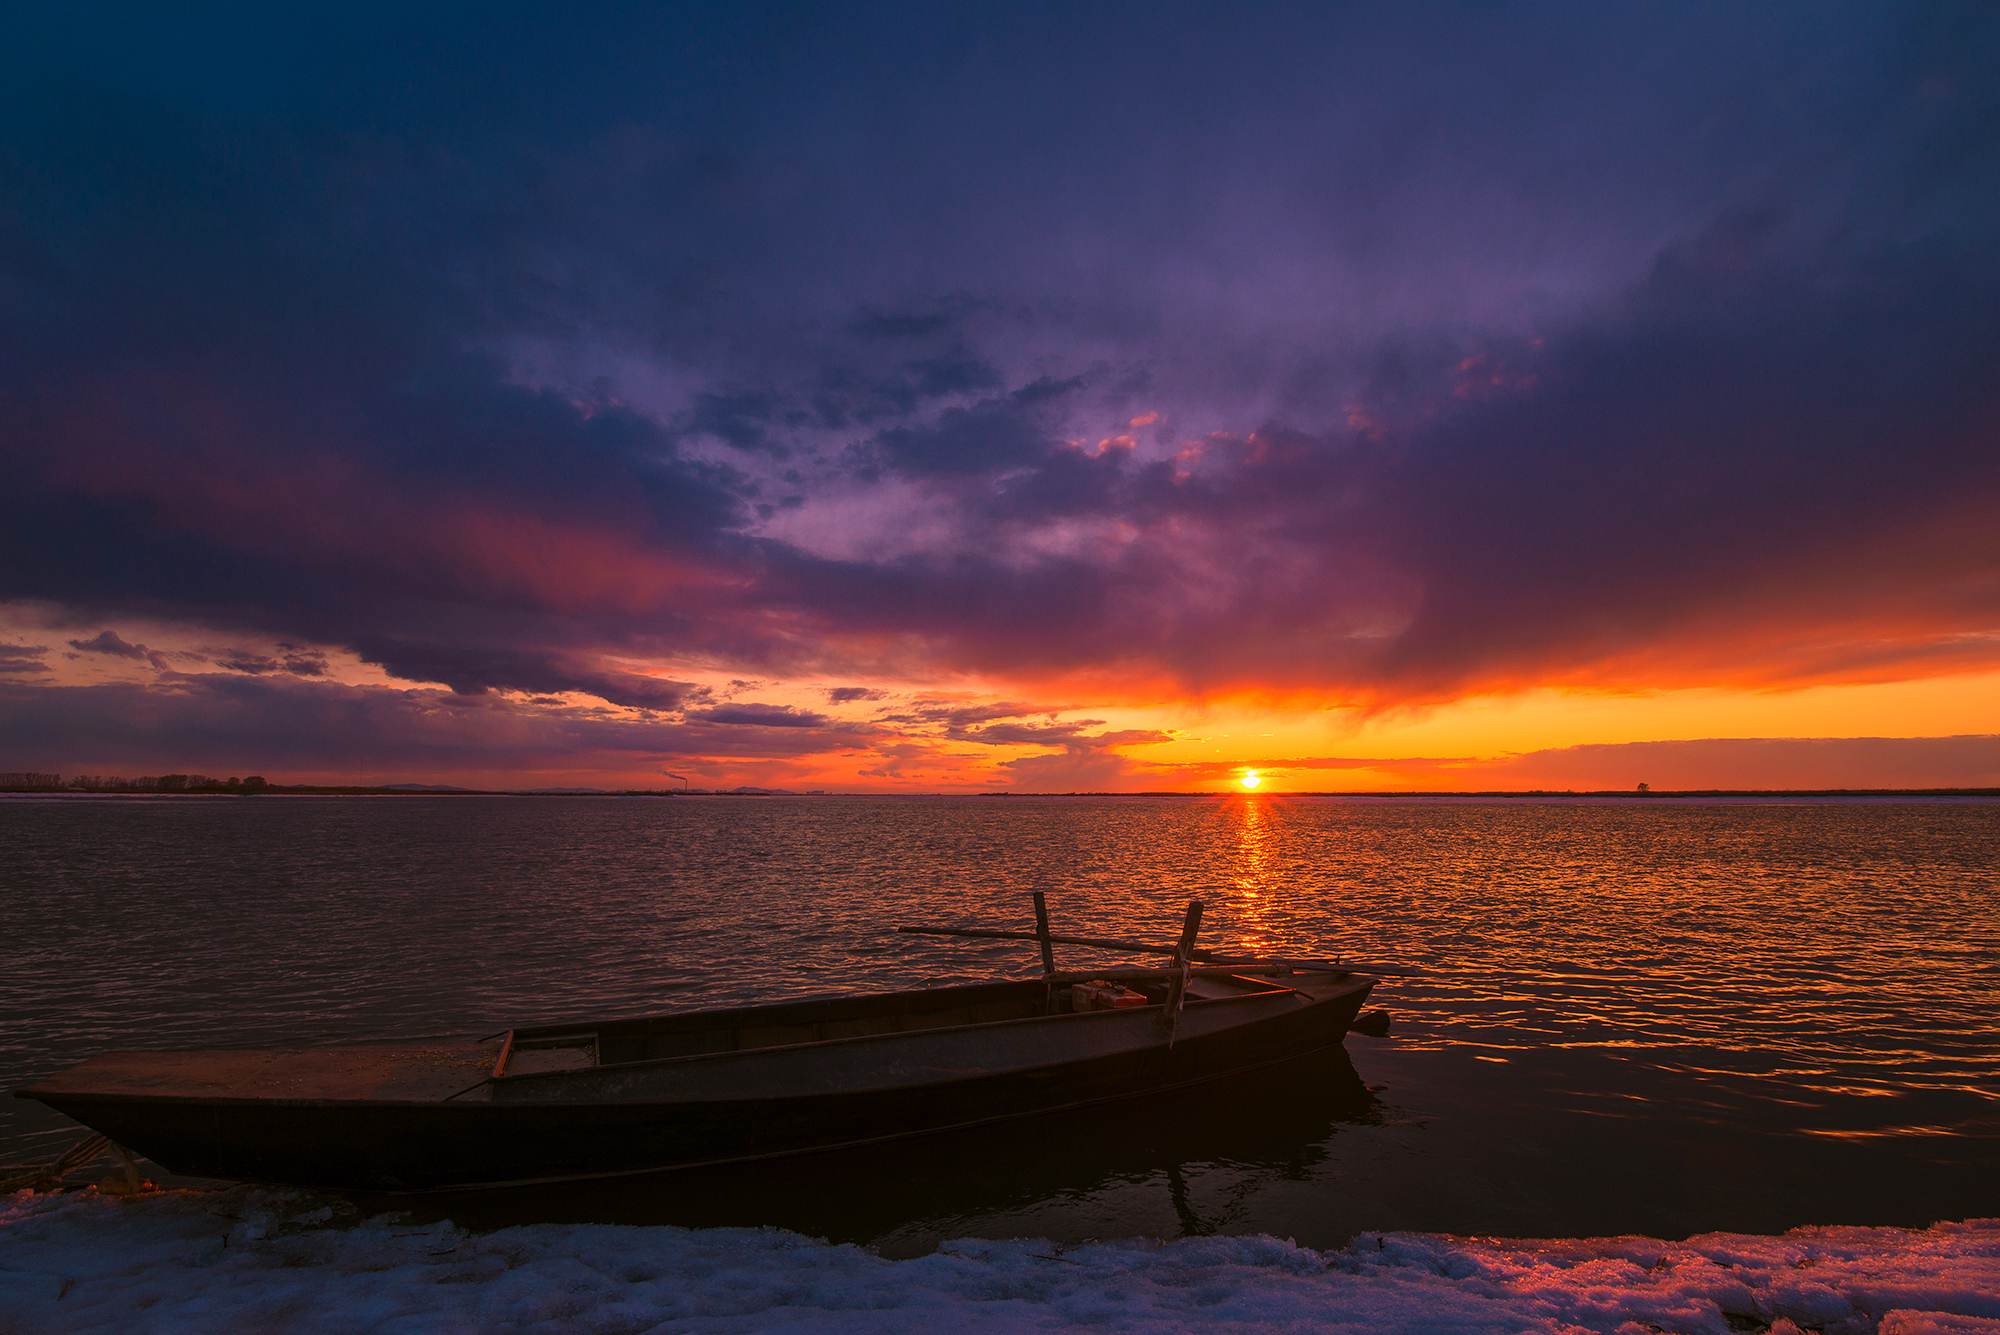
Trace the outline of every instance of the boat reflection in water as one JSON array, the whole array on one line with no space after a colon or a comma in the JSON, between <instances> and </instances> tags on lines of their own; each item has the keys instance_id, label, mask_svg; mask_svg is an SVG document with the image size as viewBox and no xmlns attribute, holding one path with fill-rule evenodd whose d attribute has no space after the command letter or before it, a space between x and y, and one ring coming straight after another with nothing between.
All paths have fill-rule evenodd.
<instances>
[{"instance_id":1,"label":"boat reflection in water","mask_svg":"<svg viewBox=\"0 0 2000 1335\"><path fill-rule=\"evenodd\" d=\"M955 1236L1012 1234L1058 1238L1197 1235L1241 1229L1228 1204L1282 1184L1310 1183L1342 1127L1381 1126L1388 1114L1357 1073L1345 1050L1337 1046L1223 1081L1033 1119L788 1158L596 1180L421 1195L356 1193L347 1197L363 1214L399 1210L420 1221L447 1219L479 1231L529 1223L601 1223L697 1227L772 1226L838 1241L873 1243L886 1255L918 1255ZM1222 1191L1195 1192L1190 1184L1220 1177Z\"/></svg>"}]
</instances>

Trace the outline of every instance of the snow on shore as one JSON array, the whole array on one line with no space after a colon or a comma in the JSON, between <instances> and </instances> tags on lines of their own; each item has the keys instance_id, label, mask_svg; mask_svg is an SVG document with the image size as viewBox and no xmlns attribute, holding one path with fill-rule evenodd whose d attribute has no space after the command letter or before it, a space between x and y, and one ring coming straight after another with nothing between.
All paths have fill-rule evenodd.
<instances>
[{"instance_id":1,"label":"snow on shore","mask_svg":"<svg viewBox=\"0 0 2000 1335\"><path fill-rule=\"evenodd\" d=\"M778 1231L535 1225L475 1236L451 1226L340 1218L323 1197L243 1188L219 1193L176 1192L124 1200L85 1193L0 1197L0 1332L158 1331L465 1332L1015 1332L1090 1326L1129 1332L1605 1332L1609 1335L1819 1330L1829 1335L2000 1335L2000 1219L1915 1229L1805 1228L1777 1237L1713 1234L1674 1244L1647 1239L1496 1240L1413 1234L1364 1234L1345 1250L1323 1253L1267 1237L1108 1242L1059 1248L1045 1241L957 1241L924 1258L896 1261Z\"/></svg>"}]
</instances>

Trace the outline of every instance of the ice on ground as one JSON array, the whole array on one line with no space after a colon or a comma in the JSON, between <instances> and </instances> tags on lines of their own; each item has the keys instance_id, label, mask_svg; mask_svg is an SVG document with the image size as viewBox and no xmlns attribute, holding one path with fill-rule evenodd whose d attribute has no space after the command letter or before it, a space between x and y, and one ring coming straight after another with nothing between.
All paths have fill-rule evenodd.
<instances>
[{"instance_id":1,"label":"ice on ground","mask_svg":"<svg viewBox=\"0 0 2000 1335\"><path fill-rule=\"evenodd\" d=\"M1810 1227L1775 1237L1714 1234L1687 1239L1500 1240L1403 1233L1363 1234L1345 1249L1324 1253L1265 1236L1057 1245L1042 1240L958 1240L921 1259L896 1260L775 1230L536 1224L476 1236L454 1226L344 1217L323 1196L245 1188L116 1199L91 1192L0 1197L0 1332L166 1331L491 1332L1005 1332L1097 1327L1124 1332L1516 1332L1722 1335L1760 1329L1779 1335L2000 1335L2000 1219L1941 1224L1925 1229Z\"/></svg>"}]
</instances>

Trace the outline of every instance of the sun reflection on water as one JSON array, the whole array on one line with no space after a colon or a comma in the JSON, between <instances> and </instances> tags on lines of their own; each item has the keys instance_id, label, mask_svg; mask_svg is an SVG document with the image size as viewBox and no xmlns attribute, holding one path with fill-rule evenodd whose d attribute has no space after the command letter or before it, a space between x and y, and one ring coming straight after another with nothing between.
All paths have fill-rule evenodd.
<instances>
[{"instance_id":1,"label":"sun reflection on water","mask_svg":"<svg viewBox=\"0 0 2000 1335\"><path fill-rule=\"evenodd\" d=\"M1233 920L1234 946L1251 951L1263 950L1268 939L1267 929L1276 906L1272 892L1271 880L1277 856L1276 841L1270 802L1248 797L1231 804L1236 825L1230 913Z\"/></svg>"}]
</instances>

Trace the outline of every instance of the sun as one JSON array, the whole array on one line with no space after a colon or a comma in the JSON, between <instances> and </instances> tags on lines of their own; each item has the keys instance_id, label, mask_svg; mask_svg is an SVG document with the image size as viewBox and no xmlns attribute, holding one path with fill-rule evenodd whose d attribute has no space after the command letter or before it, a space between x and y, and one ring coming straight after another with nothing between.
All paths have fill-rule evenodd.
<instances>
[{"instance_id":1,"label":"sun","mask_svg":"<svg viewBox=\"0 0 2000 1335\"><path fill-rule=\"evenodd\" d=\"M1239 781L1245 789L1256 789L1263 781L1257 771L1251 770L1246 772Z\"/></svg>"}]
</instances>

